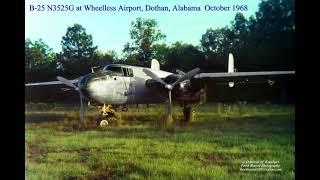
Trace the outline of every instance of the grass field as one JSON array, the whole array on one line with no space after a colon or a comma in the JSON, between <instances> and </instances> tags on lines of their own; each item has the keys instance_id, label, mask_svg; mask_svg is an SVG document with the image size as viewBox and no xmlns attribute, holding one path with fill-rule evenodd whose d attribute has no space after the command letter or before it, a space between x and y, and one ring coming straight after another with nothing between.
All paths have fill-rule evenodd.
<instances>
[{"instance_id":1,"label":"grass field","mask_svg":"<svg viewBox=\"0 0 320 180\"><path fill-rule=\"evenodd\" d=\"M87 109L85 120L80 122L78 118L78 106L65 106L53 104L26 104L25 121L25 179L295 179L295 111L293 105L251 104L238 103L232 104L215 103L202 106L195 106L196 118L191 123L185 124L178 121L182 118L181 107L174 106L175 117L174 132L166 132L162 127L161 116L164 110L163 105L151 105L148 109L144 105L139 108L131 107L128 112L118 112L122 120L120 125L113 125L105 129L97 128L95 122L98 113L93 108ZM248 161L269 161L274 160L280 162L281 171L240 171L241 163Z\"/></svg>"}]
</instances>

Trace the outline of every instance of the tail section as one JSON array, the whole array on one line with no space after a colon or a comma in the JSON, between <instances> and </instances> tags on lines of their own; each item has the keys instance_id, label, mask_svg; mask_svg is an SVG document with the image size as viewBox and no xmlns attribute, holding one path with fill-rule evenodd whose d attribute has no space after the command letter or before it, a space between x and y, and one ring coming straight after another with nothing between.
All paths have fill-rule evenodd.
<instances>
[{"instance_id":1,"label":"tail section","mask_svg":"<svg viewBox=\"0 0 320 180\"><path fill-rule=\"evenodd\" d=\"M156 71L160 70L160 66L159 62L155 59L152 59L151 62L151 68L152 70L156 70Z\"/></svg>"},{"instance_id":2,"label":"tail section","mask_svg":"<svg viewBox=\"0 0 320 180\"><path fill-rule=\"evenodd\" d=\"M234 71L234 59L232 54L230 53L229 52L228 65L228 73L233 73ZM229 87L233 87L234 86L234 82L229 82Z\"/></svg>"}]
</instances>

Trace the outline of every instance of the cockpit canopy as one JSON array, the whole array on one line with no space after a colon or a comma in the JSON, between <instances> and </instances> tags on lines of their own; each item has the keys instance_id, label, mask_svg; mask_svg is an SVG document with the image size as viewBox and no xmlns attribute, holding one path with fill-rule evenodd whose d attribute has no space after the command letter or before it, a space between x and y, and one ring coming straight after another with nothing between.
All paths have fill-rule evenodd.
<instances>
[{"instance_id":1,"label":"cockpit canopy","mask_svg":"<svg viewBox=\"0 0 320 180\"><path fill-rule=\"evenodd\" d=\"M111 73L111 75L118 76L120 76L133 77L133 73L132 69L123 65L115 64L111 64L109 65L105 65L107 66L103 67L102 71L112 72Z\"/></svg>"}]
</instances>

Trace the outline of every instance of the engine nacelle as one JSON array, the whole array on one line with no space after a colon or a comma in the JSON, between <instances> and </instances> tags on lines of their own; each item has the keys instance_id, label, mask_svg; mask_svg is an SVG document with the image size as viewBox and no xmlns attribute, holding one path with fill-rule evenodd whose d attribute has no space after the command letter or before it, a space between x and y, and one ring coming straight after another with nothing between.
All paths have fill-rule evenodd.
<instances>
[{"instance_id":1,"label":"engine nacelle","mask_svg":"<svg viewBox=\"0 0 320 180\"><path fill-rule=\"evenodd\" d=\"M191 81L189 80L185 80L175 85L172 91L172 97L173 99L182 103L196 103L200 102L200 104L202 104L206 102L206 88L198 89L197 87L196 89L191 87ZM152 79L150 79L146 81L146 86L149 88L154 89L160 93L166 93L168 89L165 89L164 85ZM172 74L163 79L165 83L170 84L172 84L178 80L182 75L180 74Z\"/></svg>"},{"instance_id":2,"label":"engine nacelle","mask_svg":"<svg viewBox=\"0 0 320 180\"><path fill-rule=\"evenodd\" d=\"M166 84L171 84L177 81L182 75L174 74L170 74L172 75L167 75L169 76L165 77L164 82L168 83Z\"/></svg>"},{"instance_id":3,"label":"engine nacelle","mask_svg":"<svg viewBox=\"0 0 320 180\"><path fill-rule=\"evenodd\" d=\"M197 103L202 104L206 103L207 99L207 94L205 89L203 88L199 90L201 91L194 92L182 93L176 96L175 99L175 100L180 101L181 104L186 104Z\"/></svg>"}]
</instances>

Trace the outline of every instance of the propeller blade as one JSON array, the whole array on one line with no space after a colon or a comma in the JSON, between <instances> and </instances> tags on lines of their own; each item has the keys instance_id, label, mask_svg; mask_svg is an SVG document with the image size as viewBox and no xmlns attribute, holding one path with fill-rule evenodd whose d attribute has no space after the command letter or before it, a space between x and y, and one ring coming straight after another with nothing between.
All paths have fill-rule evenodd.
<instances>
[{"instance_id":1,"label":"propeller blade","mask_svg":"<svg viewBox=\"0 0 320 180\"><path fill-rule=\"evenodd\" d=\"M171 90L169 90L169 98L168 111L168 115L172 117L172 103L171 94Z\"/></svg>"},{"instance_id":2,"label":"propeller blade","mask_svg":"<svg viewBox=\"0 0 320 180\"><path fill-rule=\"evenodd\" d=\"M83 100L83 96L81 90L69 80L64 78L60 76L58 76L57 79L64 84L70 87L72 87L77 91L79 92L80 100L80 119L83 120L84 114Z\"/></svg>"},{"instance_id":3,"label":"propeller blade","mask_svg":"<svg viewBox=\"0 0 320 180\"><path fill-rule=\"evenodd\" d=\"M168 89L169 93L168 98L169 98L168 107L168 115L170 120L172 117L172 101L171 92L174 86L179 83L187 79L190 79L200 71L200 68L196 68L188 72L181 77L175 82L172 84L168 84L166 83L159 77L154 73L148 69L144 68L143 71L143 72L154 80L165 85L165 88Z\"/></svg>"},{"instance_id":4,"label":"propeller blade","mask_svg":"<svg viewBox=\"0 0 320 180\"><path fill-rule=\"evenodd\" d=\"M77 86L74 85L71 81L60 76L58 76L57 79L64 84L70 87L72 87L77 90L78 89Z\"/></svg>"},{"instance_id":5,"label":"propeller blade","mask_svg":"<svg viewBox=\"0 0 320 180\"><path fill-rule=\"evenodd\" d=\"M165 85L167 85L163 80L154 73L148 69L144 68L143 71L143 72L153 79L154 80L161 83Z\"/></svg>"},{"instance_id":6,"label":"propeller blade","mask_svg":"<svg viewBox=\"0 0 320 180\"><path fill-rule=\"evenodd\" d=\"M84 111L83 108L84 110L83 103L83 99L82 101L83 97L82 93L79 89L80 103L80 119L83 120L84 115Z\"/></svg>"},{"instance_id":7,"label":"propeller blade","mask_svg":"<svg viewBox=\"0 0 320 180\"><path fill-rule=\"evenodd\" d=\"M171 85L174 86L179 83L185 80L190 79L197 74L200 70L200 68L196 68L188 72L181 77L175 82Z\"/></svg>"}]
</instances>

